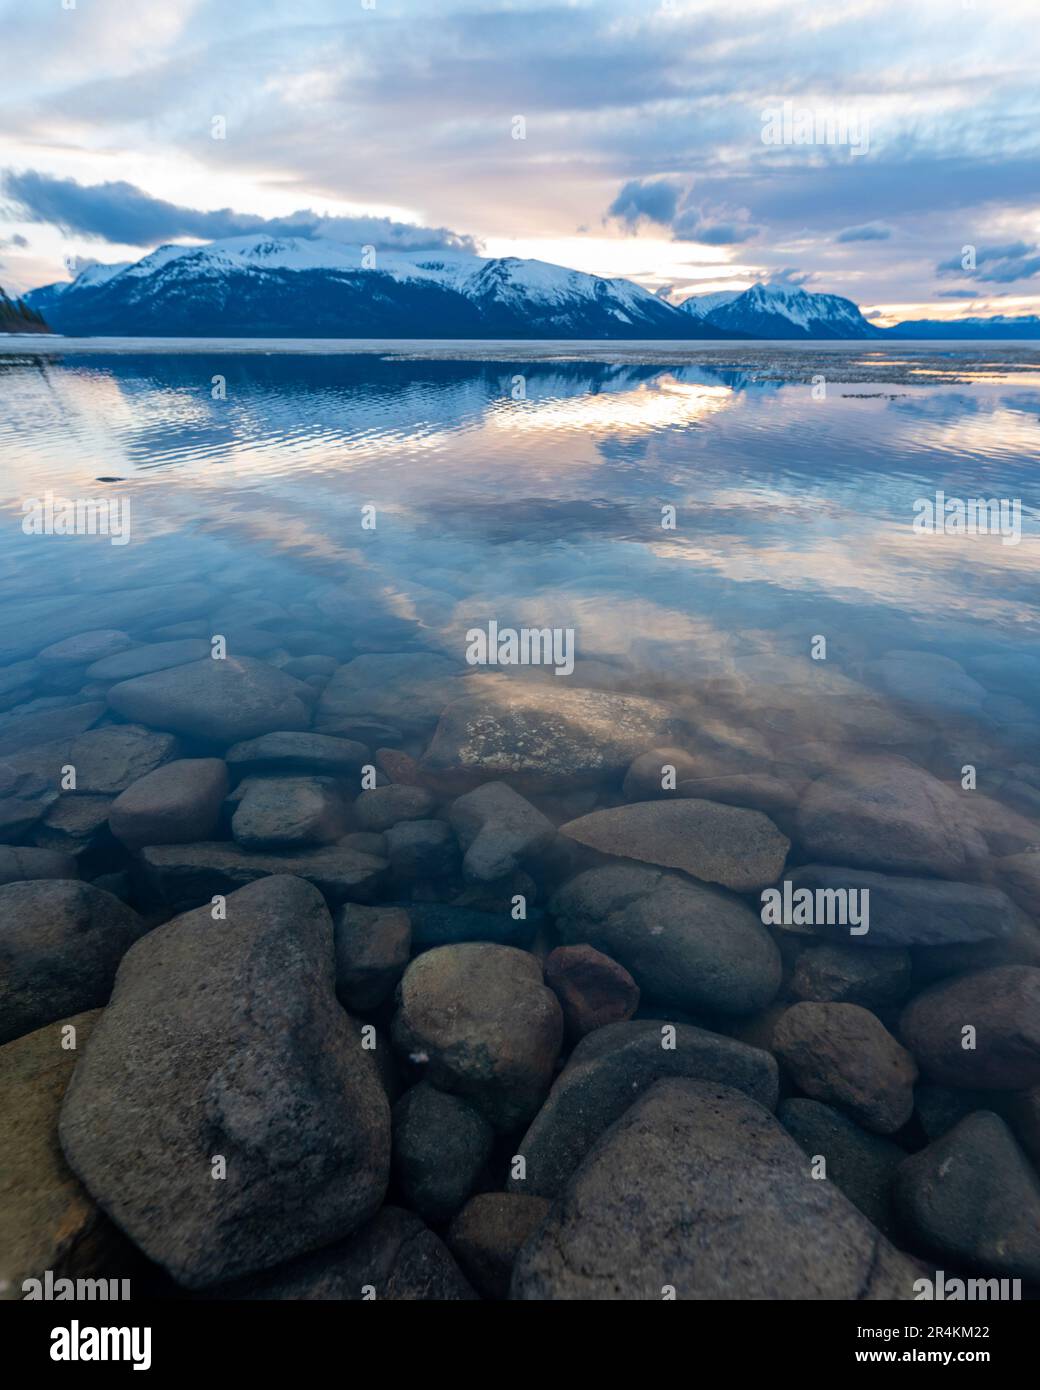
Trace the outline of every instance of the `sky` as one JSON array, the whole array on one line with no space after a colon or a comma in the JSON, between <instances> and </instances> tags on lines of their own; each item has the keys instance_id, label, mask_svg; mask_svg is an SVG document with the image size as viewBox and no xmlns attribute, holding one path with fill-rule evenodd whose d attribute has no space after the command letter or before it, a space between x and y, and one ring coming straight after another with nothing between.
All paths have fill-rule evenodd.
<instances>
[{"instance_id":1,"label":"sky","mask_svg":"<svg viewBox=\"0 0 1040 1390\"><path fill-rule=\"evenodd\" d=\"M0 88L0 284L11 294L68 277L85 261L134 261L164 242L196 243L243 232L321 236L387 248L457 247L482 254L533 257L597 274L625 276L672 300L766 280L849 296L877 321L1040 312L1040 0L743 0L366 0L96 0L0 0L4 81Z\"/></svg>"}]
</instances>

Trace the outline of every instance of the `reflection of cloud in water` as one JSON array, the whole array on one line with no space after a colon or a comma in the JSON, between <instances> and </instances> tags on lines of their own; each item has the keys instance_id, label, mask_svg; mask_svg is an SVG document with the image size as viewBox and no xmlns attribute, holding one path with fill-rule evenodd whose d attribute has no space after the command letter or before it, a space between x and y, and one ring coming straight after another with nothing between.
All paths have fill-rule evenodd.
<instances>
[{"instance_id":1,"label":"reflection of cloud in water","mask_svg":"<svg viewBox=\"0 0 1040 1390\"><path fill-rule=\"evenodd\" d=\"M681 382L664 375L655 382L653 388L645 387L630 392L592 395L577 398L525 401L519 410L514 402L501 402L490 409L487 422L490 429L504 429L514 436L537 432L628 433L682 427L705 420L733 402L733 392L726 387Z\"/></svg>"}]
</instances>

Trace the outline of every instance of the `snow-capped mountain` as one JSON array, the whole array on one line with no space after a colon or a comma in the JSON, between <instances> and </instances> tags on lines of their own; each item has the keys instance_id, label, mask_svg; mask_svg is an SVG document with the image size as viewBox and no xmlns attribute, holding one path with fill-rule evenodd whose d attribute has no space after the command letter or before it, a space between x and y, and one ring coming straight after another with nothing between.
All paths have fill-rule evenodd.
<instances>
[{"instance_id":1,"label":"snow-capped mountain","mask_svg":"<svg viewBox=\"0 0 1040 1390\"><path fill-rule=\"evenodd\" d=\"M948 340L976 339L995 340L1032 339L1040 338L1040 316L1032 315L1009 316L998 315L989 317L969 317L956 320L914 320L901 322L889 330L888 336L917 339Z\"/></svg>"},{"instance_id":2,"label":"snow-capped mountain","mask_svg":"<svg viewBox=\"0 0 1040 1390\"><path fill-rule=\"evenodd\" d=\"M722 292L686 300L681 309L704 325L756 338L781 339L845 339L884 337L886 332L869 323L851 300L835 295L814 293L784 285L757 283L742 293Z\"/></svg>"},{"instance_id":3,"label":"snow-capped mountain","mask_svg":"<svg viewBox=\"0 0 1040 1390\"><path fill-rule=\"evenodd\" d=\"M136 263L114 267L90 266L71 283L34 290L26 297L60 333L102 335L309 337L700 338L741 336L693 321L674 306L627 280L597 277L535 260L484 258L463 251L377 252L366 267L361 247L319 238L249 236L225 239L202 246L163 245Z\"/></svg>"},{"instance_id":4,"label":"snow-capped mountain","mask_svg":"<svg viewBox=\"0 0 1040 1390\"><path fill-rule=\"evenodd\" d=\"M717 291L691 297L682 302L679 307L685 312L698 319L704 319L716 310L738 298L744 291Z\"/></svg>"}]
</instances>

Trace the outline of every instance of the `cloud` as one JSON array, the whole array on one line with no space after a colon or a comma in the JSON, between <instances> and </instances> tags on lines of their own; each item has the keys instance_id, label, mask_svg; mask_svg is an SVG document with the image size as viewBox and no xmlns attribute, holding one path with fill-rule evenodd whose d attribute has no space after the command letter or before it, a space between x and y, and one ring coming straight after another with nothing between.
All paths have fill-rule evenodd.
<instances>
[{"instance_id":1,"label":"cloud","mask_svg":"<svg viewBox=\"0 0 1040 1390\"><path fill-rule=\"evenodd\" d=\"M206 211L186 207L153 197L137 186L122 181L88 185L29 170L19 173L7 171L0 189L20 221L51 224L68 233L117 244L150 247L175 238L210 240L262 232L274 236L318 237L397 250L477 250L474 239L440 228L424 228L379 217L336 217L303 209L281 218L266 218L229 209Z\"/></svg>"},{"instance_id":2,"label":"cloud","mask_svg":"<svg viewBox=\"0 0 1040 1390\"><path fill-rule=\"evenodd\" d=\"M14 234L8 238L0 237L0 249L21 248L27 247L29 243L25 237L19 234Z\"/></svg>"},{"instance_id":3,"label":"cloud","mask_svg":"<svg viewBox=\"0 0 1040 1390\"><path fill-rule=\"evenodd\" d=\"M635 230L642 221L648 221L664 226L670 225L676 214L682 190L680 184L665 180L645 180L635 179L625 183L607 210L606 217L619 219L629 230Z\"/></svg>"},{"instance_id":4,"label":"cloud","mask_svg":"<svg viewBox=\"0 0 1040 1390\"><path fill-rule=\"evenodd\" d=\"M814 272L803 272L791 266L770 272L769 283L775 285L782 285L794 288L802 287L812 282L815 278Z\"/></svg>"},{"instance_id":5,"label":"cloud","mask_svg":"<svg viewBox=\"0 0 1040 1390\"><path fill-rule=\"evenodd\" d=\"M757 236L759 229L748 224L745 213L728 214L723 210L704 209L692 203L690 186L670 179L633 179L624 184L606 211L605 219L615 218L631 233L645 221L670 229L673 240L687 240L715 246L739 244Z\"/></svg>"},{"instance_id":6,"label":"cloud","mask_svg":"<svg viewBox=\"0 0 1040 1390\"><path fill-rule=\"evenodd\" d=\"M978 280L989 283L1008 283L1033 277L1040 273L1040 249L1037 245L1020 241L1003 245L974 248L974 267L964 265L964 257L967 251L967 246L961 256L954 256L936 266L937 272L941 274L952 273L962 275L974 273Z\"/></svg>"},{"instance_id":7,"label":"cloud","mask_svg":"<svg viewBox=\"0 0 1040 1390\"><path fill-rule=\"evenodd\" d=\"M672 223L673 238L677 240L688 240L715 246L740 244L757 237L759 228L735 221L714 221L699 208L687 206Z\"/></svg>"},{"instance_id":8,"label":"cloud","mask_svg":"<svg viewBox=\"0 0 1040 1390\"><path fill-rule=\"evenodd\" d=\"M839 232L835 240L839 243L888 240L892 235L892 228L882 223L874 222L846 228Z\"/></svg>"}]
</instances>

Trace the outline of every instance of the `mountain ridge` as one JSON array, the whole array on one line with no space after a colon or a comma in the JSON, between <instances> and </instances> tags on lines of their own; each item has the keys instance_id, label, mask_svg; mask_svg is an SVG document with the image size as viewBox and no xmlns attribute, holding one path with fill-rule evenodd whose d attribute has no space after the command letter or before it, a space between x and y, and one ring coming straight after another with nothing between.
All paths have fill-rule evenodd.
<instances>
[{"instance_id":1,"label":"mountain ridge","mask_svg":"<svg viewBox=\"0 0 1040 1390\"><path fill-rule=\"evenodd\" d=\"M673 304L627 279L595 276L542 261L512 257L486 258L461 250L381 251L322 238L257 234L223 239L202 245L163 244L136 262L90 263L72 281L43 286L24 295L24 304L44 317L55 332L71 336L414 338L741 340L1000 339L1040 337L1038 316L909 321L885 329L869 322L851 299L784 284L757 283L742 291L718 291Z\"/></svg>"}]
</instances>

